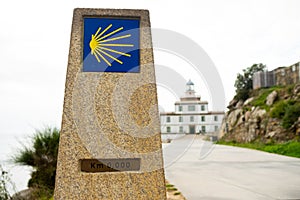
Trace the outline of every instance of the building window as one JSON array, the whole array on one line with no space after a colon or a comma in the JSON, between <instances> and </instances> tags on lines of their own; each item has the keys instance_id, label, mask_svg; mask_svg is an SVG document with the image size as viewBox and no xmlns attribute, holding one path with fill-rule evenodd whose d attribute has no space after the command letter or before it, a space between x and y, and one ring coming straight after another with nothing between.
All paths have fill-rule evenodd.
<instances>
[{"instance_id":1,"label":"building window","mask_svg":"<svg viewBox=\"0 0 300 200\"><path fill-rule=\"evenodd\" d=\"M182 106L179 106L179 111L182 111Z\"/></svg>"},{"instance_id":2,"label":"building window","mask_svg":"<svg viewBox=\"0 0 300 200\"><path fill-rule=\"evenodd\" d=\"M201 116L201 121L204 122L205 120L205 116Z\"/></svg>"},{"instance_id":3,"label":"building window","mask_svg":"<svg viewBox=\"0 0 300 200\"><path fill-rule=\"evenodd\" d=\"M218 126L216 126L214 128L216 132L218 130Z\"/></svg>"},{"instance_id":4,"label":"building window","mask_svg":"<svg viewBox=\"0 0 300 200\"><path fill-rule=\"evenodd\" d=\"M183 133L183 127L181 125L179 128L179 132L182 133Z\"/></svg>"},{"instance_id":5,"label":"building window","mask_svg":"<svg viewBox=\"0 0 300 200\"><path fill-rule=\"evenodd\" d=\"M214 121L218 121L218 116L214 116Z\"/></svg>"},{"instance_id":6,"label":"building window","mask_svg":"<svg viewBox=\"0 0 300 200\"><path fill-rule=\"evenodd\" d=\"M194 116L190 116L190 122L194 122Z\"/></svg>"},{"instance_id":7,"label":"building window","mask_svg":"<svg viewBox=\"0 0 300 200\"><path fill-rule=\"evenodd\" d=\"M189 105L188 107L188 111L195 111L195 106L193 105Z\"/></svg>"},{"instance_id":8,"label":"building window","mask_svg":"<svg viewBox=\"0 0 300 200\"><path fill-rule=\"evenodd\" d=\"M179 116L179 122L183 122L183 117L181 116Z\"/></svg>"},{"instance_id":9,"label":"building window","mask_svg":"<svg viewBox=\"0 0 300 200\"><path fill-rule=\"evenodd\" d=\"M169 122L171 122L170 117L167 117L166 121Z\"/></svg>"},{"instance_id":10,"label":"building window","mask_svg":"<svg viewBox=\"0 0 300 200\"><path fill-rule=\"evenodd\" d=\"M204 134L206 131L206 127L205 126L201 126L201 130Z\"/></svg>"},{"instance_id":11,"label":"building window","mask_svg":"<svg viewBox=\"0 0 300 200\"><path fill-rule=\"evenodd\" d=\"M284 76L285 74L285 70L283 69L281 69L281 75Z\"/></svg>"},{"instance_id":12,"label":"building window","mask_svg":"<svg viewBox=\"0 0 300 200\"><path fill-rule=\"evenodd\" d=\"M293 64L292 69L293 72L296 71L296 65L294 65Z\"/></svg>"},{"instance_id":13,"label":"building window","mask_svg":"<svg viewBox=\"0 0 300 200\"><path fill-rule=\"evenodd\" d=\"M201 105L201 111L205 111L205 106L203 105Z\"/></svg>"},{"instance_id":14,"label":"building window","mask_svg":"<svg viewBox=\"0 0 300 200\"><path fill-rule=\"evenodd\" d=\"M170 133L171 131L171 127L167 127L167 133Z\"/></svg>"}]
</instances>

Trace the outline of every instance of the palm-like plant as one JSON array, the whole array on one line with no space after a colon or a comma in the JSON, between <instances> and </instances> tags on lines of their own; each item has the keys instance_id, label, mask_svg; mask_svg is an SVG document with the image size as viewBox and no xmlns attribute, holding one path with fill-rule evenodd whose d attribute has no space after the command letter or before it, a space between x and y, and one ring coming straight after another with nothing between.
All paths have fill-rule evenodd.
<instances>
[{"instance_id":1,"label":"palm-like plant","mask_svg":"<svg viewBox=\"0 0 300 200\"><path fill-rule=\"evenodd\" d=\"M28 147L24 145L13 158L13 161L18 164L31 166L34 170L31 175L31 178L28 183L28 187L31 187L44 190L48 190L50 194L53 193L55 182L56 166L59 141L59 129L48 127L42 130L37 130L32 138L32 147Z\"/></svg>"}]
</instances>

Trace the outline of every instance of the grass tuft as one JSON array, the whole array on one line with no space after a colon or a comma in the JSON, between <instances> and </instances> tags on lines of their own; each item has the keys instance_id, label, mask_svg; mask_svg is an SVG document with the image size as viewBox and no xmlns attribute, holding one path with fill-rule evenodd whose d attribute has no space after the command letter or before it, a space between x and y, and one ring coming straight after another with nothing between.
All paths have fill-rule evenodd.
<instances>
[{"instance_id":1,"label":"grass tuft","mask_svg":"<svg viewBox=\"0 0 300 200\"><path fill-rule=\"evenodd\" d=\"M180 195L182 193L180 192L175 192L174 195Z\"/></svg>"},{"instance_id":2,"label":"grass tuft","mask_svg":"<svg viewBox=\"0 0 300 200\"><path fill-rule=\"evenodd\" d=\"M260 143L254 142L256 143L244 143L228 142L220 141L216 143L220 144L234 146L246 148L259 150L272 153L288 156L300 158L300 142L298 141L291 141L284 143L276 144L272 143L266 144Z\"/></svg>"}]
</instances>

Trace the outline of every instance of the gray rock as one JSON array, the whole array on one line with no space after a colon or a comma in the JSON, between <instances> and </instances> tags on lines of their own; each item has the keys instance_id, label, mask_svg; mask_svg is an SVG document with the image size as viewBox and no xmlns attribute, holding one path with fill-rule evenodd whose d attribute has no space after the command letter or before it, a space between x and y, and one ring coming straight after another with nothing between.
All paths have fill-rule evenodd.
<instances>
[{"instance_id":1,"label":"gray rock","mask_svg":"<svg viewBox=\"0 0 300 200\"><path fill-rule=\"evenodd\" d=\"M271 106L276 100L278 96L277 90L276 92L275 90L269 94L266 99L266 104L269 106Z\"/></svg>"},{"instance_id":2,"label":"gray rock","mask_svg":"<svg viewBox=\"0 0 300 200\"><path fill-rule=\"evenodd\" d=\"M226 107L229 109L234 108L236 104L238 101L239 100L233 99L228 103L230 104Z\"/></svg>"},{"instance_id":3,"label":"gray rock","mask_svg":"<svg viewBox=\"0 0 300 200\"><path fill-rule=\"evenodd\" d=\"M252 98L248 98L244 103L244 106L248 105L249 103L253 101L254 97L250 97Z\"/></svg>"},{"instance_id":4,"label":"gray rock","mask_svg":"<svg viewBox=\"0 0 300 200\"><path fill-rule=\"evenodd\" d=\"M12 200L30 200L35 199L32 194L34 194L32 193L36 190L32 188L28 188L28 189L23 190L19 192L18 192L12 196Z\"/></svg>"},{"instance_id":5,"label":"gray rock","mask_svg":"<svg viewBox=\"0 0 300 200\"><path fill-rule=\"evenodd\" d=\"M245 114L245 121L248 121L251 116L251 112L249 111L248 110Z\"/></svg>"},{"instance_id":6,"label":"gray rock","mask_svg":"<svg viewBox=\"0 0 300 200\"><path fill-rule=\"evenodd\" d=\"M264 109L260 109L259 107L255 107L255 109L253 110L251 114L251 118L255 119L260 118L262 119L266 113L266 110Z\"/></svg>"},{"instance_id":7,"label":"gray rock","mask_svg":"<svg viewBox=\"0 0 300 200\"><path fill-rule=\"evenodd\" d=\"M275 131L271 131L273 132L270 132L267 134L266 135L267 138L271 138L275 136L277 132Z\"/></svg>"},{"instance_id":8,"label":"gray rock","mask_svg":"<svg viewBox=\"0 0 300 200\"><path fill-rule=\"evenodd\" d=\"M237 122L242 114L242 109L237 109L235 110L234 110L229 114L228 119L229 129L233 129L231 128L236 125Z\"/></svg>"},{"instance_id":9,"label":"gray rock","mask_svg":"<svg viewBox=\"0 0 300 200\"><path fill-rule=\"evenodd\" d=\"M236 103L235 108L241 108L243 106L244 102L243 100L239 100L237 104Z\"/></svg>"},{"instance_id":10,"label":"gray rock","mask_svg":"<svg viewBox=\"0 0 300 200\"><path fill-rule=\"evenodd\" d=\"M300 84L299 84L295 85L295 86L293 90L293 94L296 95L300 93Z\"/></svg>"},{"instance_id":11,"label":"gray rock","mask_svg":"<svg viewBox=\"0 0 300 200\"><path fill-rule=\"evenodd\" d=\"M235 126L238 126L244 123L245 121L245 117L241 112L240 116L237 121Z\"/></svg>"}]
</instances>

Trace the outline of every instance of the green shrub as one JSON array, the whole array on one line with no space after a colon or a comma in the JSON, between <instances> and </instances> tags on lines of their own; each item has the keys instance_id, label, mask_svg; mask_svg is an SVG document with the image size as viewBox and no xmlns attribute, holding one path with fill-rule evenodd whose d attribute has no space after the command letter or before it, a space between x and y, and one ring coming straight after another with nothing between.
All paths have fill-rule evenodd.
<instances>
[{"instance_id":1,"label":"green shrub","mask_svg":"<svg viewBox=\"0 0 300 200\"><path fill-rule=\"evenodd\" d=\"M56 169L58 148L59 142L59 133L60 131L56 128L47 127L41 130L36 130L36 133L32 136L31 141L31 146L22 145L24 148L19 149L17 153L13 156L13 161L17 164L30 166L34 169L31 174L31 178L28 183L28 187L36 188L32 195L39 198L41 200L48 200L53 194L54 190Z\"/></svg>"},{"instance_id":2,"label":"green shrub","mask_svg":"<svg viewBox=\"0 0 300 200\"><path fill-rule=\"evenodd\" d=\"M273 119L274 118L282 119L285 114L286 110L288 106L288 105L285 101L281 101L277 103L276 103L270 113L270 115Z\"/></svg>"},{"instance_id":3,"label":"green shrub","mask_svg":"<svg viewBox=\"0 0 300 200\"><path fill-rule=\"evenodd\" d=\"M286 90L289 95L292 95L293 94L293 90L295 86L295 84L291 84L287 86L286 85Z\"/></svg>"},{"instance_id":4,"label":"green shrub","mask_svg":"<svg viewBox=\"0 0 300 200\"><path fill-rule=\"evenodd\" d=\"M271 117L274 118L282 119L282 127L286 129L287 129L293 125L297 120L300 115L300 103L292 100L287 100L289 101L281 101L277 103L271 111L270 114Z\"/></svg>"},{"instance_id":5,"label":"green shrub","mask_svg":"<svg viewBox=\"0 0 300 200\"><path fill-rule=\"evenodd\" d=\"M252 90L253 79L253 75L255 72L264 71L264 70L266 67L266 66L260 63L261 64L253 64L252 66L245 69L243 69L243 73L238 73L234 85L236 89L236 94L234 98L234 99L239 100L245 100L250 97L249 96L249 95Z\"/></svg>"},{"instance_id":6,"label":"green shrub","mask_svg":"<svg viewBox=\"0 0 300 200\"><path fill-rule=\"evenodd\" d=\"M270 116L274 118L283 119L284 116L287 111L287 109L291 106L295 104L295 101L294 100L290 100L286 101L282 100L275 104L273 108L270 113Z\"/></svg>"},{"instance_id":7,"label":"green shrub","mask_svg":"<svg viewBox=\"0 0 300 200\"><path fill-rule=\"evenodd\" d=\"M298 119L298 118L300 115L300 103L296 103L298 104L291 105L287 107L284 117L283 116L282 126L287 129L293 125Z\"/></svg>"}]
</instances>

